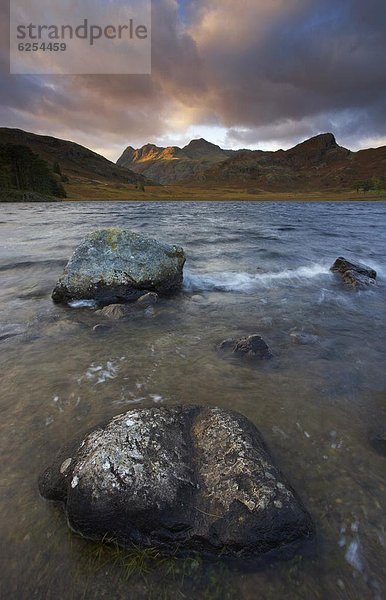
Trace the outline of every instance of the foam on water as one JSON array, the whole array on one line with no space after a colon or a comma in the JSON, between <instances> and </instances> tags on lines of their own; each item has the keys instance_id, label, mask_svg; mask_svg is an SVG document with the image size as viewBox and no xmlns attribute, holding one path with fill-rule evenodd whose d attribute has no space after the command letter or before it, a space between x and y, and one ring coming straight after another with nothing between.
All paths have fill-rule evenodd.
<instances>
[{"instance_id":1,"label":"foam on water","mask_svg":"<svg viewBox=\"0 0 386 600\"><path fill-rule=\"evenodd\" d=\"M91 300L74 300L69 302L68 305L72 308L96 308L98 303L94 300L90 299Z\"/></svg>"},{"instance_id":2,"label":"foam on water","mask_svg":"<svg viewBox=\"0 0 386 600\"><path fill-rule=\"evenodd\" d=\"M249 292L259 287L273 287L281 282L296 281L302 281L329 274L329 267L323 264L314 264L316 265L300 267L296 269L287 269L283 271L253 274L245 272L216 272L205 274L190 272L186 272L184 279L184 288L189 291L229 291Z\"/></svg>"}]
</instances>

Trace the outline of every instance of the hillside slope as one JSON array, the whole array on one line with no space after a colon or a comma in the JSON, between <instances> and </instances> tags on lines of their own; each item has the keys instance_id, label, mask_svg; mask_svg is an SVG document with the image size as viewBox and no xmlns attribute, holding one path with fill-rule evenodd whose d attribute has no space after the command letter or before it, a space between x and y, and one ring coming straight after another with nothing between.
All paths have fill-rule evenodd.
<instances>
[{"instance_id":1,"label":"hillside slope","mask_svg":"<svg viewBox=\"0 0 386 600\"><path fill-rule=\"evenodd\" d=\"M49 164L58 163L61 171L72 182L93 182L127 184L149 183L145 178L123 167L118 166L100 155L76 143L52 137L38 135L17 129L0 128L0 145L21 145L27 147Z\"/></svg>"}]
</instances>

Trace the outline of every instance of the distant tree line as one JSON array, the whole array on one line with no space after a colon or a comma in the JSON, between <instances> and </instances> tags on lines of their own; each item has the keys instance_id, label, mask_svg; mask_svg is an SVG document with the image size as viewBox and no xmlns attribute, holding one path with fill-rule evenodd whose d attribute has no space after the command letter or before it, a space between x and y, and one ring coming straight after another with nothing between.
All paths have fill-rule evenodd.
<instances>
[{"instance_id":1,"label":"distant tree line","mask_svg":"<svg viewBox=\"0 0 386 600\"><path fill-rule=\"evenodd\" d=\"M32 192L62 198L66 198L66 193L62 183L66 178L62 176L59 164L55 163L52 168L48 162L42 159L29 148L22 145L5 144L0 146L0 190L18 190Z\"/></svg>"},{"instance_id":2,"label":"distant tree line","mask_svg":"<svg viewBox=\"0 0 386 600\"><path fill-rule=\"evenodd\" d=\"M360 181L356 182L356 191L366 193L372 191L380 192L386 190L386 177L373 177L373 178Z\"/></svg>"}]
</instances>

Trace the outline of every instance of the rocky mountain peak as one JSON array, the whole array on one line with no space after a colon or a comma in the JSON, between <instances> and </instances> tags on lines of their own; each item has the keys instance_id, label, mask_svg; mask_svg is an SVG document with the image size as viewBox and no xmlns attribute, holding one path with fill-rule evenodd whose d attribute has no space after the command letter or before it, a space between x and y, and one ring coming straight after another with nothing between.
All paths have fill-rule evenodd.
<instances>
[{"instance_id":1,"label":"rocky mountain peak","mask_svg":"<svg viewBox=\"0 0 386 600\"><path fill-rule=\"evenodd\" d=\"M206 156L211 156L215 154L223 154L224 152L219 146L207 141L203 138L195 139L189 142L182 150L189 158L194 159L200 159L208 157Z\"/></svg>"}]
</instances>

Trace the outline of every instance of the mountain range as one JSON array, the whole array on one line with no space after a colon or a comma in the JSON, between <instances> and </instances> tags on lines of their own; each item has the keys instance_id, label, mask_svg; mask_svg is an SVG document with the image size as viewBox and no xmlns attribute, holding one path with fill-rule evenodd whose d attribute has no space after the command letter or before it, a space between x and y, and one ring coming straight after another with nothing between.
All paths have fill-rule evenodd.
<instances>
[{"instance_id":1,"label":"mountain range","mask_svg":"<svg viewBox=\"0 0 386 600\"><path fill-rule=\"evenodd\" d=\"M184 147L172 146L166 148L148 144L137 150L129 145L115 164L104 157L76 143L48 136L37 135L17 129L0 128L0 146L17 145L26 157L26 148L46 163L57 181L62 184L69 199L111 200L148 199L249 199L273 196L300 196L324 199L332 195L348 198L357 197L355 190L366 192L373 190L378 195L386 191L386 147L358 151L354 152L339 145L332 133L318 135L288 150L269 151L253 150L228 150L202 139L193 140ZM7 181L6 172L0 181ZM4 195L4 190L0 190L0 196Z\"/></svg>"},{"instance_id":2,"label":"mountain range","mask_svg":"<svg viewBox=\"0 0 386 600\"><path fill-rule=\"evenodd\" d=\"M211 187L216 186L255 187L257 191L303 191L352 189L364 180L386 178L386 147L353 152L338 145L333 133L325 133L312 138L286 151L280 150L275 152L255 150L225 150L203 139L194 140L182 149L176 146L164 148L149 144L139 149L135 149L129 146L118 160L117 164L141 174L163 185L177 184L181 185Z\"/></svg>"},{"instance_id":3,"label":"mountain range","mask_svg":"<svg viewBox=\"0 0 386 600\"><path fill-rule=\"evenodd\" d=\"M214 166L223 162L238 152L230 150L223 150L218 146L203 139L192 140L187 146L181 148L174 146L164 148L152 144L148 144L139 149L129 146L118 160L116 164L131 169L138 173L145 174L149 178L161 184L172 184L197 177L202 178L204 173Z\"/></svg>"}]
</instances>

